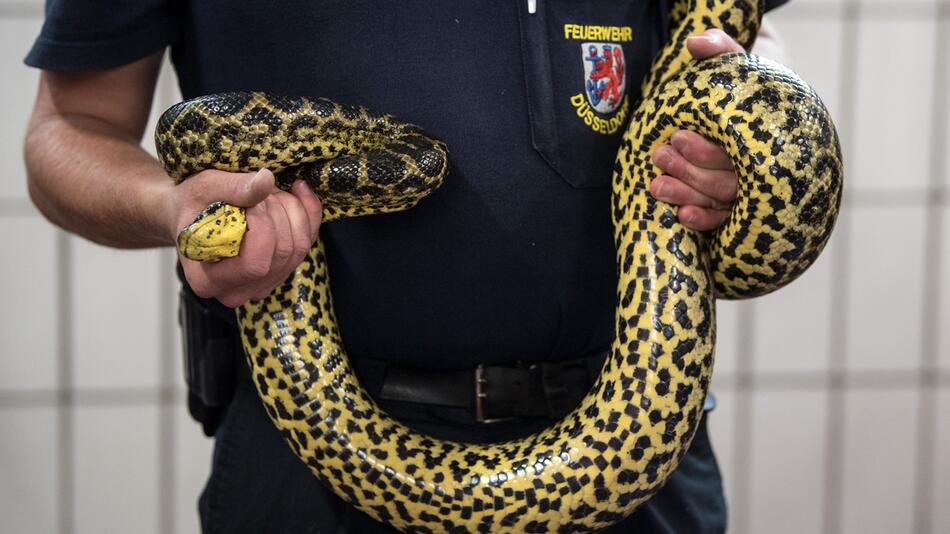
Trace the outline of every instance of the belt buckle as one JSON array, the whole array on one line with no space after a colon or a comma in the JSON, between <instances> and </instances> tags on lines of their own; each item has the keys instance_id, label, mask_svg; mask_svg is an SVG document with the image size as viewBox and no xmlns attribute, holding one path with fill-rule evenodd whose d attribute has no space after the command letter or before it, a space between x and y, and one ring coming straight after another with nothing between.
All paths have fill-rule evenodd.
<instances>
[{"instance_id":1,"label":"belt buckle","mask_svg":"<svg viewBox=\"0 0 950 534\"><path fill-rule=\"evenodd\" d=\"M474 385L475 397L474 401L475 413L475 421L482 424L490 424L514 419L514 417L487 418L485 414L484 400L487 396L486 386L488 382L485 373L484 365L480 364L475 368L474 379Z\"/></svg>"}]
</instances>

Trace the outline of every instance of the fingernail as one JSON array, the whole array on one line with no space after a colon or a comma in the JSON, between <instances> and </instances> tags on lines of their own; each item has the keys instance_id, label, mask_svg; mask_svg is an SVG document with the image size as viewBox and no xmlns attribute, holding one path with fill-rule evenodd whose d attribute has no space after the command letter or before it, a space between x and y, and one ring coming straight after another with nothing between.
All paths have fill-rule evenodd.
<instances>
[{"instance_id":1,"label":"fingernail","mask_svg":"<svg viewBox=\"0 0 950 534\"><path fill-rule=\"evenodd\" d=\"M713 35L701 34L703 35L691 36L686 40L695 42L699 41L703 41L707 42L711 44L718 44L719 40L718 36Z\"/></svg>"},{"instance_id":2,"label":"fingernail","mask_svg":"<svg viewBox=\"0 0 950 534\"><path fill-rule=\"evenodd\" d=\"M260 178L265 169L260 169L246 184L246 191L251 191L254 185Z\"/></svg>"},{"instance_id":3,"label":"fingernail","mask_svg":"<svg viewBox=\"0 0 950 534\"><path fill-rule=\"evenodd\" d=\"M687 144L683 134L679 132L673 134L671 140L671 144L682 154L685 150Z\"/></svg>"},{"instance_id":4,"label":"fingernail","mask_svg":"<svg viewBox=\"0 0 950 534\"><path fill-rule=\"evenodd\" d=\"M709 39L709 41L715 44L719 44L722 40L722 35L720 31L713 29L708 29L702 34Z\"/></svg>"},{"instance_id":5,"label":"fingernail","mask_svg":"<svg viewBox=\"0 0 950 534\"><path fill-rule=\"evenodd\" d=\"M656 191L654 196L657 198L661 198L665 196L665 193L668 188L668 185L665 180L661 180L656 187Z\"/></svg>"},{"instance_id":6,"label":"fingernail","mask_svg":"<svg viewBox=\"0 0 950 534\"><path fill-rule=\"evenodd\" d=\"M671 154L669 153L669 149L665 146L661 146L654 151L653 162L661 168L665 168L671 159Z\"/></svg>"}]
</instances>

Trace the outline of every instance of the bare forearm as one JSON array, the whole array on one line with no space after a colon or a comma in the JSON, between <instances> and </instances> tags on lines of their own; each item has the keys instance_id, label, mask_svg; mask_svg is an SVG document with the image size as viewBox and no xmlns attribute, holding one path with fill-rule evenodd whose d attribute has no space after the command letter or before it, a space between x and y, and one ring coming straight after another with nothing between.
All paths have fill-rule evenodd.
<instances>
[{"instance_id":1,"label":"bare forearm","mask_svg":"<svg viewBox=\"0 0 950 534\"><path fill-rule=\"evenodd\" d=\"M31 198L45 216L64 229L105 245L124 248L137 248L172 244L167 229L168 208L163 205L171 183L158 162L142 149L133 137L98 118L74 114L57 114L34 118L26 137L25 152Z\"/></svg>"}]
</instances>

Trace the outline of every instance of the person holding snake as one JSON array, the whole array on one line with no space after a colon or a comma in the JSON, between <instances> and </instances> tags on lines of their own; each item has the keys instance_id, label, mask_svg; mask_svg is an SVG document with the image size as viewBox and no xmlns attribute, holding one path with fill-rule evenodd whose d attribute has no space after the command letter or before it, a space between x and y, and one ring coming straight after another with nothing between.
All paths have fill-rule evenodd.
<instances>
[{"instance_id":1,"label":"person holding snake","mask_svg":"<svg viewBox=\"0 0 950 534\"><path fill-rule=\"evenodd\" d=\"M402 472L388 466L393 457L425 457L425 468L443 461L461 478L452 442L510 443L565 421L596 417L587 391L613 391L597 379L613 337L618 292L616 237L627 231L610 218L627 209L611 199L611 184L631 180L614 162L651 157L661 171L648 185L652 198L680 207L675 218L688 229L711 232L726 222L740 186L734 167L735 155L693 131L677 131L647 154L631 155L621 141L644 88L668 80L650 64L668 40L686 38L680 25L693 2L512 1L487 8L436 2L394 4L385 16L377 3L190 5L154 0L114 9L90 2L54 3L26 63L44 69L25 147L32 200L53 223L100 243L121 248L179 245L185 307L202 318L185 324L214 338L196 344L187 330L189 357L215 357L233 377L233 397L192 390L193 409L217 439L213 471L198 508L206 532L292 532L488 530L591 530L618 532L723 532L727 521L719 473L707 438L704 412L678 431L685 445L637 495L625 494L623 512L576 506L564 512L551 492L535 497L513 488L588 459L575 448L521 467L499 468L500 449L465 448L464 463L492 470L491 478L432 479L410 462ZM281 311L265 312L260 303L281 301L304 270L312 280L326 280L325 267L331 271L336 317L322 292L327 314L310 323L319 335L346 339L347 364L316 338L308 344L323 368L273 352L282 370L261 362L282 343L295 344L317 334L286 326L309 312L287 300ZM370 196L398 181L379 169L415 178L420 159L435 163L441 188L409 211L332 222L321 229L321 220L348 214L329 198L356 186ZM333 375L336 365L350 365L371 398L346 385L340 402L354 414L379 407L408 428L392 426L393 443L377 448L353 445L352 437L384 442L390 424L370 416L363 426L341 414L307 409L333 400L333 388L307 396L299 416L275 397L300 388L280 374ZM169 46L185 98L221 92L224 98L170 110L157 137L165 168L139 148L163 51ZM298 161L322 152L349 157L365 126L403 137L377 150L389 165L354 158L352 175L334 162L299 174L253 164L263 152L293 153ZM182 231L211 203L227 218L246 216L247 232L223 260L211 263ZM584 102L589 46L611 49L625 67L616 104ZM694 23L684 46L696 60L744 49L724 30ZM240 146L242 134L214 123L229 114L267 143L215 156L196 148L213 129L215 146ZM409 151L420 132L352 105L390 113L440 138L436 153ZM568 479L564 491L610 500L596 480ZM331 141L293 146L308 127L341 133ZM175 166L181 155L234 160L222 167ZM736 32L734 2L722 2L720 25ZM329 97L339 102L262 96L256 92ZM289 423L322 413L307 434ZM782 2L750 2L754 17ZM272 343L255 367L257 343ZM267 314L277 330L255 330ZM705 389L680 393L702 403ZM339 442L342 448L322 449L312 441ZM805 267L791 266L781 284ZM757 292L738 283L734 294ZM673 276L671 288L692 280ZM417 505L406 510L399 493ZM326 185L319 197L308 185ZM362 475L334 470L360 467ZM485 504L473 495L495 495ZM739 39L750 46L756 32Z\"/></svg>"}]
</instances>

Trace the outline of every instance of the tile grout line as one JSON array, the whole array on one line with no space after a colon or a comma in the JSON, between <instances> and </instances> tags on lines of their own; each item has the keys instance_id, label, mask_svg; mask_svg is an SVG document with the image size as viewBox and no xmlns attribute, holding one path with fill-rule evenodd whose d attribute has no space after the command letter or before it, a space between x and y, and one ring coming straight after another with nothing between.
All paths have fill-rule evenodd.
<instances>
[{"instance_id":1,"label":"tile grout line","mask_svg":"<svg viewBox=\"0 0 950 534\"><path fill-rule=\"evenodd\" d=\"M914 533L927 534L932 531L932 503L935 481L931 465L936 465L936 425L930 423L936 420L938 408L937 375L939 364L937 350L937 321L938 306L937 297L940 293L941 277L942 210L938 203L925 206L927 223L924 242L934 244L924 249L922 282L923 286L921 334L921 363L919 379L916 461L914 495ZM933 101L931 117L930 184L939 188L946 160L943 146L948 134L944 119L949 112L945 102L947 70L945 62L950 61L950 55L940 43L941 27L948 25L947 16L950 11L950 3L944 1L938 5L939 15L935 23Z\"/></svg>"},{"instance_id":2,"label":"tile grout line","mask_svg":"<svg viewBox=\"0 0 950 534\"><path fill-rule=\"evenodd\" d=\"M842 386L846 365L840 360L846 360L848 343L847 328L850 259L849 239L851 224L848 209L843 209L839 214L837 225L838 246L832 259L832 277L833 283L832 290L831 331L839 333L830 337L829 358L829 379L828 383L824 481L824 492L822 516L822 534L837 534L841 532L843 493L844 426L846 407L846 397ZM850 98L856 91L855 84L861 5L848 3L841 12L843 22L840 46L842 51L840 96L843 103L839 124L846 126L846 132L852 132L855 121L854 99ZM851 149L850 143L844 143L843 151Z\"/></svg>"},{"instance_id":3,"label":"tile grout line","mask_svg":"<svg viewBox=\"0 0 950 534\"><path fill-rule=\"evenodd\" d=\"M57 314L58 346L57 375L57 459L58 480L57 503L57 530L62 534L70 534L74 532L75 510L74 505L75 483L75 465L74 461L75 443L75 415L73 406L74 394L73 342L74 338L72 319L73 299L72 275L73 253L69 235L62 231L57 231L56 246L58 258L56 274L58 294L60 298Z\"/></svg>"},{"instance_id":4,"label":"tile grout line","mask_svg":"<svg viewBox=\"0 0 950 534\"><path fill-rule=\"evenodd\" d=\"M946 187L938 183L932 186L917 187L898 190L880 187L872 188L847 188L844 194L845 202L848 207L866 207L889 208L912 207L916 208L939 207L947 203L950 196Z\"/></svg>"}]
</instances>

